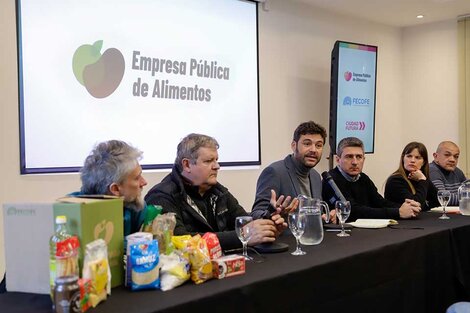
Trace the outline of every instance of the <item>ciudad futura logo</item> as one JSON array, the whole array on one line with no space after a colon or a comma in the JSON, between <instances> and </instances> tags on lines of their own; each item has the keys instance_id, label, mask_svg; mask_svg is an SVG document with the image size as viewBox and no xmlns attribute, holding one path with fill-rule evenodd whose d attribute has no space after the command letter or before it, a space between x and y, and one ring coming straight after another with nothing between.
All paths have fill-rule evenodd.
<instances>
[{"instance_id":1,"label":"ciudad futura logo","mask_svg":"<svg viewBox=\"0 0 470 313\"><path fill-rule=\"evenodd\" d=\"M103 45L103 40L99 40L92 44L85 44L78 47L73 56L72 64L73 72L78 82L86 88L90 95L96 98L103 98L107 97L113 93L121 83L125 70L125 62L122 54L117 48L108 48L102 54L101 52Z\"/></svg>"}]
</instances>

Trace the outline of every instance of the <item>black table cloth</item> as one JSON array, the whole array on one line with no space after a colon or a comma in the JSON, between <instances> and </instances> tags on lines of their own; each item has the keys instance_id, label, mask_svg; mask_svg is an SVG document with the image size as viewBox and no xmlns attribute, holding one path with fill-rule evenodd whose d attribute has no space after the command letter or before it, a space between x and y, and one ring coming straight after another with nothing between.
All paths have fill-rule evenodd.
<instances>
[{"instance_id":1,"label":"black table cloth","mask_svg":"<svg viewBox=\"0 0 470 313\"><path fill-rule=\"evenodd\" d=\"M370 229L352 229L351 237L341 238L336 236L337 232L326 232L323 242L316 246L301 246L308 254L304 256L290 256L295 247L295 241L292 235L284 235L278 239L291 245L288 252L263 255L263 263L247 262L246 274L219 280L211 280L197 286L191 282L166 292L157 290L132 292L122 287L114 288L111 297L90 312L286 312L444 312L449 305L457 301L470 299L470 216L452 215L450 220L438 220L439 214L427 212L412 220L400 220L396 228ZM0 295L0 312L50 312L51 301L48 296L12 292Z\"/></svg>"}]
</instances>

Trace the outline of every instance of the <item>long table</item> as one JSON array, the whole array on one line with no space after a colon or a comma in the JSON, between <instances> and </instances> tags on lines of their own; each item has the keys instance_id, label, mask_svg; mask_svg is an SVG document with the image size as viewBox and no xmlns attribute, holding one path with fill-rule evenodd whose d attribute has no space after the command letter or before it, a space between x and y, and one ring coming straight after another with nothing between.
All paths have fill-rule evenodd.
<instances>
[{"instance_id":1,"label":"long table","mask_svg":"<svg viewBox=\"0 0 470 313\"><path fill-rule=\"evenodd\" d=\"M290 256L295 246L295 239L290 235L281 236L280 240L290 245L289 252L263 255L260 263L247 262L246 274L219 280L211 280L199 285L189 283L166 292L157 290L133 292L121 287L113 289L111 297L90 312L286 312L444 312L449 305L457 301L470 299L470 216L452 215L450 220L438 220L439 214L427 212L412 220L400 220L396 228L370 229L353 228L350 237L340 238L333 232L326 232L323 242L316 246L301 246L308 253L303 256ZM50 312L51 302L48 296L9 292L0 295L0 312Z\"/></svg>"}]
</instances>

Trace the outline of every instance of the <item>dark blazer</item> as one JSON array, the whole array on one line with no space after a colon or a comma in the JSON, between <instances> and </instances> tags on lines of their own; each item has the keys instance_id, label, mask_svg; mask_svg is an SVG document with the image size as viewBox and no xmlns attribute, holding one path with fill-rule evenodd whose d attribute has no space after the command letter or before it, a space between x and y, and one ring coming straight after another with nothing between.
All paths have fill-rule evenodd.
<instances>
[{"instance_id":1,"label":"dark blazer","mask_svg":"<svg viewBox=\"0 0 470 313\"><path fill-rule=\"evenodd\" d=\"M285 159L273 163L264 169L258 179L257 183L256 196L251 215L255 218L262 218L270 205L271 193L271 189L275 190L277 198L281 195L287 196L296 197L300 194L300 188L297 176L296 175L294 163L292 155L288 155ZM310 190L313 198L321 199L322 189L321 177L316 170L312 168L309 173L310 183Z\"/></svg>"}]
</instances>

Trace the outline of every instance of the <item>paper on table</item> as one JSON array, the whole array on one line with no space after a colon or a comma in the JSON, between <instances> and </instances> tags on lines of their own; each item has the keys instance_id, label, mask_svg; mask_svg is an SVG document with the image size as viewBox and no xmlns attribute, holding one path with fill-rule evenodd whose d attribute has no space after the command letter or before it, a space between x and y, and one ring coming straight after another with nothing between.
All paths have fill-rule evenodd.
<instances>
[{"instance_id":1,"label":"paper on table","mask_svg":"<svg viewBox=\"0 0 470 313\"><path fill-rule=\"evenodd\" d=\"M389 225L395 225L399 223L395 220L391 219L357 219L355 222L347 223L355 227L360 228L373 228L371 229L383 228L387 227Z\"/></svg>"},{"instance_id":2,"label":"paper on table","mask_svg":"<svg viewBox=\"0 0 470 313\"><path fill-rule=\"evenodd\" d=\"M451 213L460 214L459 207L457 206L447 206L446 209L446 213ZM434 212L443 213L443 208L441 207L436 207L434 208L433 208L429 211Z\"/></svg>"}]
</instances>

